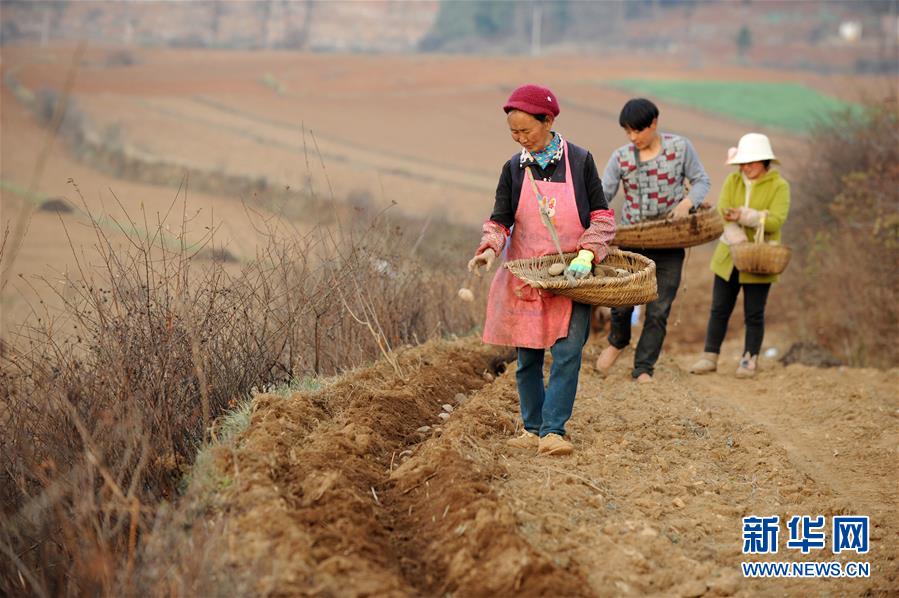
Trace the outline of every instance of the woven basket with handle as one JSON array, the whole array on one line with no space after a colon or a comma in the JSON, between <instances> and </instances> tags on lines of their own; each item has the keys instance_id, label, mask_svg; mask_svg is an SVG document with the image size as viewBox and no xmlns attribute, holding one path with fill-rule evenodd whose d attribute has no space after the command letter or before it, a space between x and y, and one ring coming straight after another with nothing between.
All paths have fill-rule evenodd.
<instances>
[{"instance_id":1,"label":"woven basket with handle","mask_svg":"<svg viewBox=\"0 0 899 598\"><path fill-rule=\"evenodd\" d=\"M643 222L637 224L618 227L612 244L622 247L640 249L673 248L685 248L699 245L718 239L723 232L723 221L717 210L702 203L694 212L685 217L677 218L668 218Z\"/></svg>"},{"instance_id":2,"label":"woven basket with handle","mask_svg":"<svg viewBox=\"0 0 899 598\"><path fill-rule=\"evenodd\" d=\"M755 274L772 275L781 274L788 265L791 255L791 249L783 245L764 242L764 212L756 232L754 241L730 245L731 252L735 266L738 271Z\"/></svg>"},{"instance_id":3,"label":"woven basket with handle","mask_svg":"<svg viewBox=\"0 0 899 598\"><path fill-rule=\"evenodd\" d=\"M619 276L603 276L598 268L593 268L599 275L572 281L563 276L551 276L548 271L550 265L563 261L558 254L507 262L504 267L521 280L533 287L569 297L575 301L581 303L611 307L621 307L645 304L657 299L657 287L654 262L644 256L612 247L601 265L628 272ZM564 255L566 265L578 254L570 253Z\"/></svg>"}]
</instances>

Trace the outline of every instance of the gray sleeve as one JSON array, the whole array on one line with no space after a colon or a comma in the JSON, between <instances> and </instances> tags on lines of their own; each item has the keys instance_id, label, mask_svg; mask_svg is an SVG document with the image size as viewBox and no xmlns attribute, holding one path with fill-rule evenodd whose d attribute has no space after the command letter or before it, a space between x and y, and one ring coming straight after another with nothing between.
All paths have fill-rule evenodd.
<instances>
[{"instance_id":1,"label":"gray sleeve","mask_svg":"<svg viewBox=\"0 0 899 598\"><path fill-rule=\"evenodd\" d=\"M603 191L606 202L610 205L618 190L620 181L620 171L616 154L614 152L608 161L601 179Z\"/></svg>"},{"instance_id":2,"label":"gray sleeve","mask_svg":"<svg viewBox=\"0 0 899 598\"><path fill-rule=\"evenodd\" d=\"M695 206L702 204L710 189L710 180L691 142L685 139L686 144L684 170L686 178L690 181L691 188L690 195L691 202Z\"/></svg>"}]
</instances>

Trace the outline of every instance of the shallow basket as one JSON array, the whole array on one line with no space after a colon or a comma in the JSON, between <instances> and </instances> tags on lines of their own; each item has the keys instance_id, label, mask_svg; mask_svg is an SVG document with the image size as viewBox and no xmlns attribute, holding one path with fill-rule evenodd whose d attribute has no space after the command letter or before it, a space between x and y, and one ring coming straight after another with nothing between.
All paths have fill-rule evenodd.
<instances>
[{"instance_id":1,"label":"shallow basket","mask_svg":"<svg viewBox=\"0 0 899 598\"><path fill-rule=\"evenodd\" d=\"M742 272L767 275L774 275L782 273L788 265L791 255L791 249L783 245L766 243L744 242L737 244L731 245L731 252L736 269Z\"/></svg>"},{"instance_id":2,"label":"shallow basket","mask_svg":"<svg viewBox=\"0 0 899 598\"><path fill-rule=\"evenodd\" d=\"M716 208L701 204L696 211L685 217L673 219L662 219L618 227L615 237L612 243L620 247L643 249L670 248L685 248L703 244L719 238L723 232L724 223Z\"/></svg>"},{"instance_id":3,"label":"shallow basket","mask_svg":"<svg viewBox=\"0 0 899 598\"><path fill-rule=\"evenodd\" d=\"M552 276L547 272L550 266L561 261L558 254L529 259L516 260L508 262L504 265L516 277L533 287L569 297L575 301L581 303L611 307L621 307L639 305L654 301L657 297L657 287L654 262L644 256L612 247L601 264L628 271L630 275L619 277L591 277L570 282L565 276ZM576 257L577 253L569 253L564 255L566 264Z\"/></svg>"}]
</instances>

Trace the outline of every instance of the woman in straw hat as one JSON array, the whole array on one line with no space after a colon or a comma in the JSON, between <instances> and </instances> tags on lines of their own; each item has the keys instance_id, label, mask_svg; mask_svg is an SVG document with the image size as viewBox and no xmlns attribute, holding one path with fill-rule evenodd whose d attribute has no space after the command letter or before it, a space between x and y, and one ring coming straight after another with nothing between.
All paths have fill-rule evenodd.
<instances>
[{"instance_id":1,"label":"woman in straw hat","mask_svg":"<svg viewBox=\"0 0 899 598\"><path fill-rule=\"evenodd\" d=\"M751 132L741 138L737 147L729 151L727 164L739 166L725 181L717 206L726 223L724 232L713 255L711 269L715 273L711 309L707 331L704 354L690 369L691 373L700 374L716 371L720 349L739 291L743 289L745 332L744 350L736 375L741 378L753 377L757 372L757 360L764 334L764 311L771 284L777 280L777 275L763 275L736 271L729 246L738 243L753 239L763 223L765 240L777 242L790 208L790 186L777 171L770 169L771 164L778 162L767 136Z\"/></svg>"},{"instance_id":2,"label":"woman in straw hat","mask_svg":"<svg viewBox=\"0 0 899 598\"><path fill-rule=\"evenodd\" d=\"M504 106L512 139L522 147L503 167L496 192L494 210L483 226L481 243L467 267L476 274L483 265L487 271L504 249L507 260L537 257L556 253L555 234L563 252L579 252L564 274L577 278L586 276L606 255L615 231L614 216L604 198L601 181L592 154L562 138L552 127L560 110L555 96L548 88L528 84L515 89ZM574 447L565 437L565 425L572 413L584 345L589 332L590 306L573 302L570 298L535 289L514 277L506 268L499 268L490 287L483 338L485 343L518 347L517 384L524 430L521 435L508 441L511 446L550 455L569 455ZM553 362L548 383L544 388L543 363L546 348L552 350Z\"/></svg>"}]
</instances>

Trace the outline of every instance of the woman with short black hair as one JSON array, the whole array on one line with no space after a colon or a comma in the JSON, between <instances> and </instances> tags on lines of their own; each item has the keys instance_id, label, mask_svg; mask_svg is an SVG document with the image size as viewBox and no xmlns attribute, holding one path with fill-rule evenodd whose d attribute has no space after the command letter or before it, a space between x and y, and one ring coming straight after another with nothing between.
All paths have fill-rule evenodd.
<instances>
[{"instance_id":1,"label":"woman with short black hair","mask_svg":"<svg viewBox=\"0 0 899 598\"><path fill-rule=\"evenodd\" d=\"M621 217L622 223L628 225L664 217L670 213L675 217L686 216L692 208L702 204L710 187L709 179L690 141L682 136L658 132L659 110L653 102L643 97L627 101L620 113L619 122L630 142L618 148L611 156L602 177L605 196L610 202L621 186L625 197ZM667 328L667 321L680 281L685 251L679 248L645 250L635 247L626 249L643 254L655 262L658 298L646 306L644 326L635 351L632 378L640 382L652 382L654 366L660 355ZM612 308L611 329L608 339L609 344L598 357L595 368L604 376L631 341L631 318L634 307ZM685 185L687 181L690 185L689 195Z\"/></svg>"},{"instance_id":2,"label":"woman with short black hair","mask_svg":"<svg viewBox=\"0 0 899 598\"><path fill-rule=\"evenodd\" d=\"M660 113L657 106L650 100L643 98L637 98L628 101L623 107L619 116L619 125L626 130L637 131L642 131L652 126L654 121L657 121Z\"/></svg>"}]
</instances>

